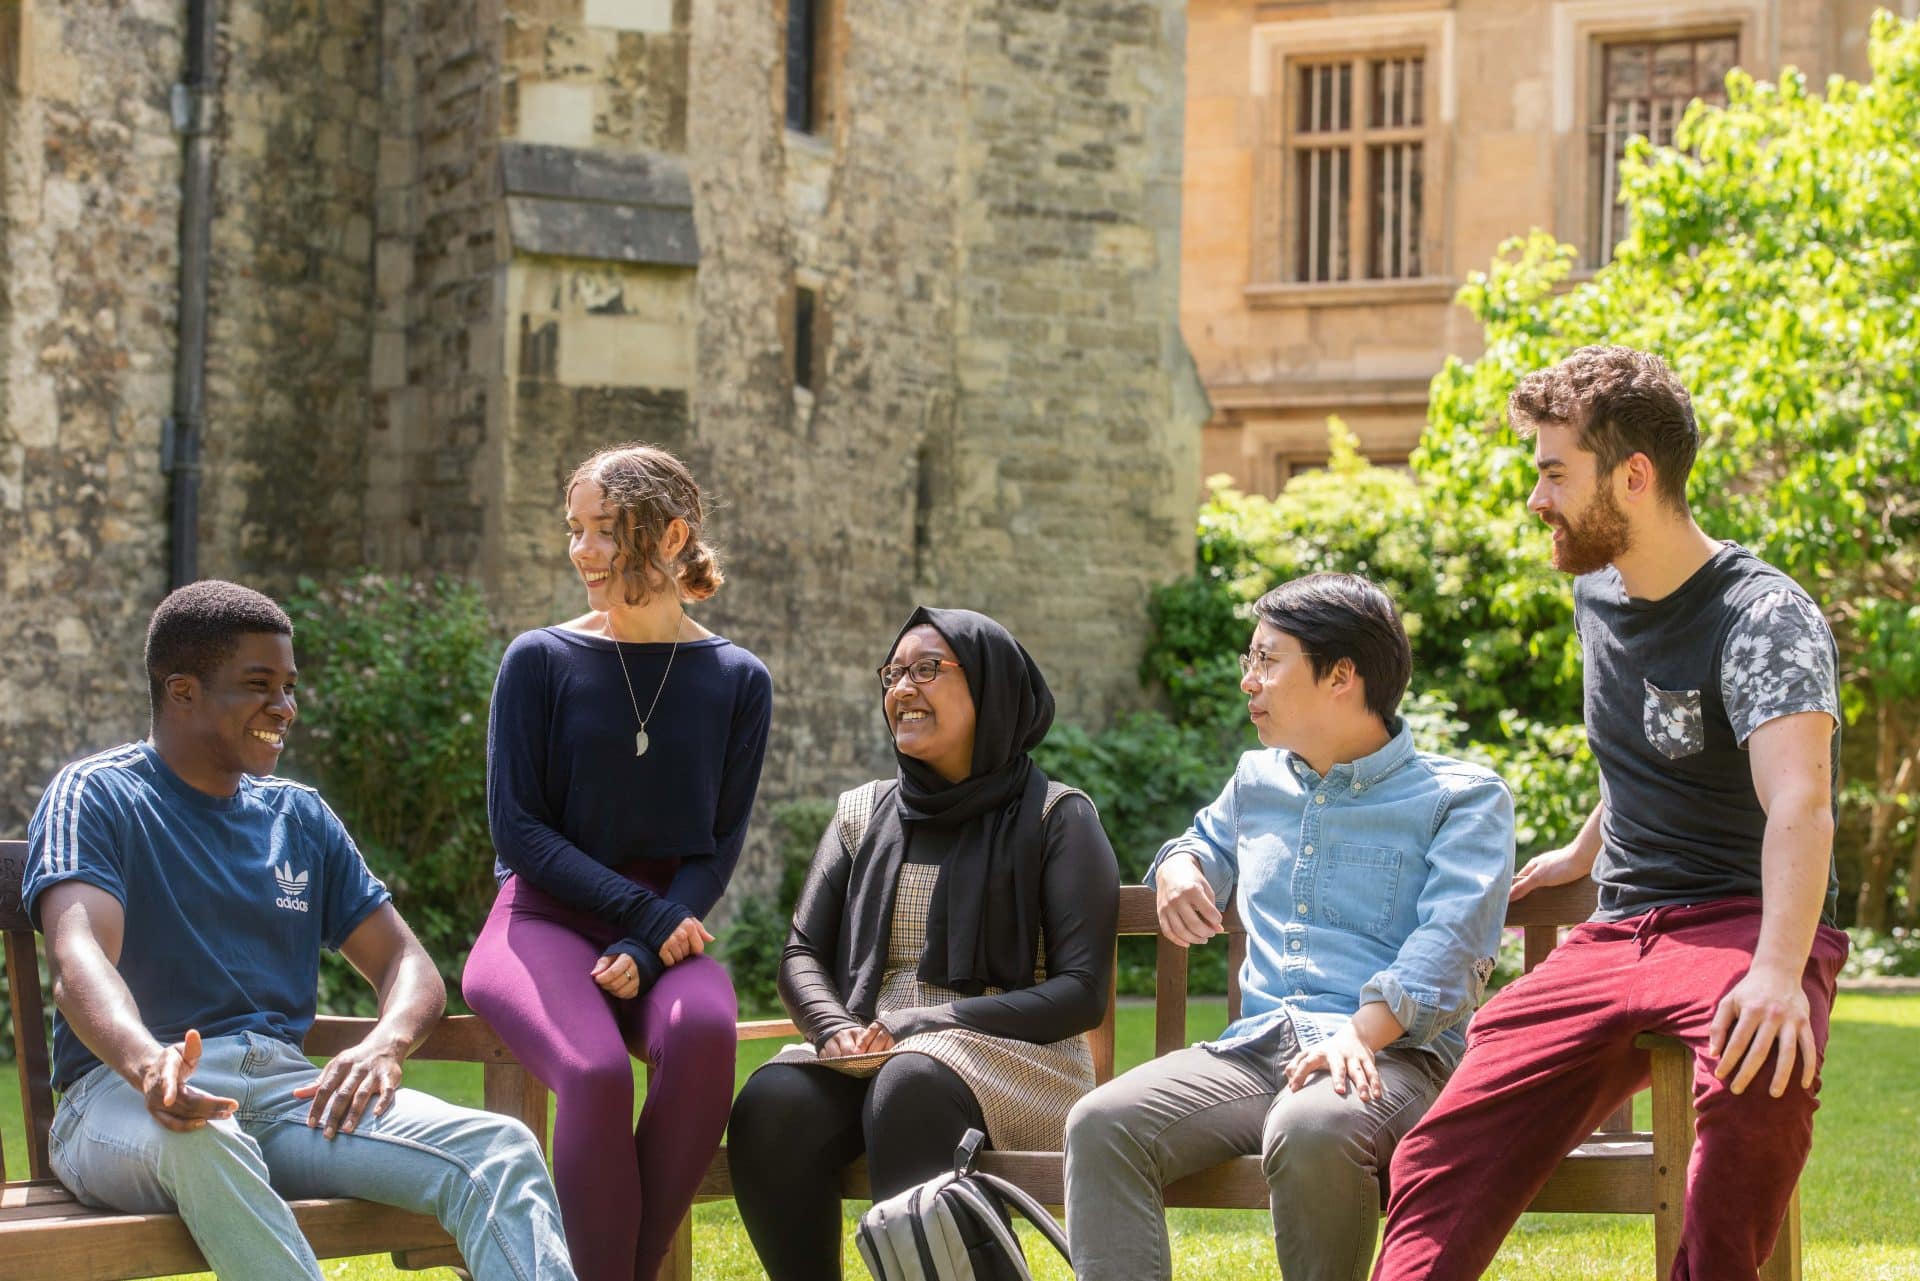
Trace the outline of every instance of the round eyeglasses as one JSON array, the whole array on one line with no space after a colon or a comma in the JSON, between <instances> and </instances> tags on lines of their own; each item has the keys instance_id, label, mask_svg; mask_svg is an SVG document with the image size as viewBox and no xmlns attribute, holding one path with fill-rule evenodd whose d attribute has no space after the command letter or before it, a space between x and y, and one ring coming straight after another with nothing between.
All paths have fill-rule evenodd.
<instances>
[{"instance_id":1,"label":"round eyeglasses","mask_svg":"<svg viewBox=\"0 0 1920 1281\"><path fill-rule=\"evenodd\" d=\"M1272 664L1279 659L1291 656L1314 657L1313 653L1306 651L1254 651L1237 656L1243 679L1250 674L1258 681L1264 684L1269 678Z\"/></svg>"}]
</instances>

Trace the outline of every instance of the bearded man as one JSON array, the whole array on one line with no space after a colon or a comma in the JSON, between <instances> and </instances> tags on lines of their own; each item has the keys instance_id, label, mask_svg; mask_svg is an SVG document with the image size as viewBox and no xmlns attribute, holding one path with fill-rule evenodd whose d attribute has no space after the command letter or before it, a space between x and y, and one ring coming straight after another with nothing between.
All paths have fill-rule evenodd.
<instances>
[{"instance_id":1,"label":"bearded man","mask_svg":"<svg viewBox=\"0 0 1920 1281\"><path fill-rule=\"evenodd\" d=\"M1558 1161L1625 1099L1648 1083L1649 1053L1634 1046L1640 1033L1674 1035L1694 1050L1697 1122L1675 1278L1752 1279L1769 1253L1811 1143L1820 1062L1847 937L1833 926L1838 887L1832 859L1839 721L1834 638L1813 600L1787 576L1739 546L1712 539L1691 517L1685 493L1699 438L1689 396L1659 356L1611 345L1585 348L1521 381L1508 403L1515 430L1534 441L1538 480L1528 504L1552 529L1553 565L1575 576L1575 622L1583 648L1586 728L1600 771L1600 801L1571 844L1531 859L1515 878L1512 897L1591 875L1598 884L1598 911L1539 967L1501 992L1473 1021L1461 1066L1394 1155L1386 1233L1374 1281L1478 1277Z\"/></svg>"}]
</instances>

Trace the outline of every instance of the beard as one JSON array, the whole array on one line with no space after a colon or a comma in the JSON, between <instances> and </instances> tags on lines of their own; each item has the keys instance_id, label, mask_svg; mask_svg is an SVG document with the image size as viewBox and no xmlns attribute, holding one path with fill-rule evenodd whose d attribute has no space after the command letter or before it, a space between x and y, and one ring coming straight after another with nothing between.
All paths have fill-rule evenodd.
<instances>
[{"instance_id":1,"label":"beard","mask_svg":"<svg viewBox=\"0 0 1920 1281\"><path fill-rule=\"evenodd\" d=\"M1614 562L1631 549L1631 532L1625 515L1607 489L1601 487L1577 522L1555 513L1544 518L1548 524L1562 532L1562 537L1553 545L1552 563L1556 569L1577 576L1593 573Z\"/></svg>"}]
</instances>

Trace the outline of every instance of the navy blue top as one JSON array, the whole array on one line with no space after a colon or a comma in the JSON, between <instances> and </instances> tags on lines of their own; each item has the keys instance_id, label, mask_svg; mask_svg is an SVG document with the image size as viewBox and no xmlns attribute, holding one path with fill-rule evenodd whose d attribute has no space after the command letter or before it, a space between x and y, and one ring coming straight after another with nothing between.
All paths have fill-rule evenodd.
<instances>
[{"instance_id":1,"label":"navy blue top","mask_svg":"<svg viewBox=\"0 0 1920 1281\"><path fill-rule=\"evenodd\" d=\"M658 950L682 919L709 915L728 883L742 847L762 765L773 700L770 675L756 656L720 636L680 643L667 671L672 643L623 643L551 626L519 635L505 653L494 690L489 724L488 812L500 875L516 874L571 908L593 912L628 936L610 950L632 954L645 978L662 972ZM639 860L680 860L665 895L658 895L616 871ZM647 726L649 750L635 757L636 700L643 714L660 691Z\"/></svg>"},{"instance_id":2,"label":"navy blue top","mask_svg":"<svg viewBox=\"0 0 1920 1281\"><path fill-rule=\"evenodd\" d=\"M337 949L390 895L364 864L343 826L312 788L276 777L242 777L237 794L223 798L208 795L182 780L148 743L133 743L72 763L59 772L28 825L30 856L24 887L25 905L37 922L39 901L48 888L63 881L80 880L110 892L126 908L119 970L150 1033L165 1045L175 1043L191 1028L208 1038L252 1031L298 1046L314 1020L320 947ZM99 1064L56 1010L54 1017L54 1085L65 1092Z\"/></svg>"}]
</instances>

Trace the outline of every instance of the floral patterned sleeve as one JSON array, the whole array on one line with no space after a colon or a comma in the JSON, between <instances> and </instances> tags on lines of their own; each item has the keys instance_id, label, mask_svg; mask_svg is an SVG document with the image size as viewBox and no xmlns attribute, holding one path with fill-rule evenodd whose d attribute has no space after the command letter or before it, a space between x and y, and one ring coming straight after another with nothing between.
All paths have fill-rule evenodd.
<instances>
[{"instance_id":1,"label":"floral patterned sleeve","mask_svg":"<svg viewBox=\"0 0 1920 1281\"><path fill-rule=\"evenodd\" d=\"M1815 605L1801 593L1783 588L1766 594L1750 604L1730 634L1723 654L1721 688L1724 706L1737 741L1744 747L1753 732L1770 720L1805 711L1825 711L1839 723L1835 644L1830 628Z\"/></svg>"}]
</instances>

